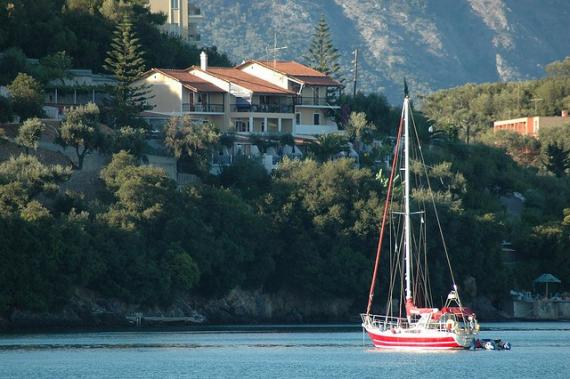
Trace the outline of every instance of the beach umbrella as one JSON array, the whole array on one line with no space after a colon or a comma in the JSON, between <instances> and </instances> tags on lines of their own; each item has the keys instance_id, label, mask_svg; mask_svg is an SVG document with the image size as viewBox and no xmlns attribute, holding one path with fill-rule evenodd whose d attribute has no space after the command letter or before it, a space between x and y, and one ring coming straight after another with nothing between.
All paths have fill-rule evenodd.
<instances>
[{"instance_id":1,"label":"beach umbrella","mask_svg":"<svg viewBox=\"0 0 570 379\"><path fill-rule=\"evenodd\" d=\"M544 283L546 287L545 292L545 297L548 297L548 284L551 283L556 283L560 284L561 282L562 281L553 275L548 273L544 273L534 280L533 283Z\"/></svg>"}]
</instances>

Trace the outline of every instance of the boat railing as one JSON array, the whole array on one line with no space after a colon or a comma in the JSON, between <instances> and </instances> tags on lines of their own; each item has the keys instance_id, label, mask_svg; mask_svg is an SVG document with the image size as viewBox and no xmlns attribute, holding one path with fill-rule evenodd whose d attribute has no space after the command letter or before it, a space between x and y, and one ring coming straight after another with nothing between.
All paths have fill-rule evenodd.
<instances>
[{"instance_id":1,"label":"boat railing","mask_svg":"<svg viewBox=\"0 0 570 379\"><path fill-rule=\"evenodd\" d=\"M410 323L406 317L396 317L384 315L372 315L360 314L363 321L363 326L377 329L380 331L393 330L395 331L403 329L410 331L417 329L418 331L428 329L438 331L453 331L461 333L469 333L475 330L479 331L476 324L471 325L463 322L452 319L450 321L441 319L436 321L431 319L427 322L421 322L421 320L414 320Z\"/></svg>"}]
</instances>

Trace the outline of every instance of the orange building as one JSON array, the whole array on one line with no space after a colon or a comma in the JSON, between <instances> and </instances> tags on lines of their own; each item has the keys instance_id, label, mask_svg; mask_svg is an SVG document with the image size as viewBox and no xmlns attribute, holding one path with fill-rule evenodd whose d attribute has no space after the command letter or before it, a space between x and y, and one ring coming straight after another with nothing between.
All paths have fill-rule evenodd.
<instances>
[{"instance_id":1,"label":"orange building","mask_svg":"<svg viewBox=\"0 0 570 379\"><path fill-rule=\"evenodd\" d=\"M559 126L570 126L570 117L568 117L568 111L562 111L561 116L552 116L548 117L540 116L526 117L507 120L497 121L494 122L494 131L505 130L537 138L538 137L540 128Z\"/></svg>"}]
</instances>

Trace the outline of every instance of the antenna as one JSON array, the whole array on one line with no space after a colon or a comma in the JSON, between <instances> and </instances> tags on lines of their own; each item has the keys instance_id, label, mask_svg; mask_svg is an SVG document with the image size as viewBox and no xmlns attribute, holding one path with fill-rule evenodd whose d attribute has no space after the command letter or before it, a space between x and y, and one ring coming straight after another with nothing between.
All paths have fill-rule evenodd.
<instances>
[{"instance_id":1,"label":"antenna","mask_svg":"<svg viewBox=\"0 0 570 379\"><path fill-rule=\"evenodd\" d=\"M276 65L277 55L277 54L279 50L283 50L288 48L287 46L279 47L277 47L277 34L278 33L274 32L274 41L273 48L266 48L266 56L270 56L270 52L273 56L273 63L274 69Z\"/></svg>"}]
</instances>

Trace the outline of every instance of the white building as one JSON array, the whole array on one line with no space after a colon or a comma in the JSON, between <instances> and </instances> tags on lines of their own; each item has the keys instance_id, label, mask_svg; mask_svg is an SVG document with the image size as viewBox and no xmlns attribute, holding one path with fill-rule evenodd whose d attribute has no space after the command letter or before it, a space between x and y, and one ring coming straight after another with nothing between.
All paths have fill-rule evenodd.
<instances>
[{"instance_id":1,"label":"white building","mask_svg":"<svg viewBox=\"0 0 570 379\"><path fill-rule=\"evenodd\" d=\"M198 121L202 120L214 123L221 131L242 134L291 134L295 136L324 134L339 131L333 115L340 108L335 103L341 88L341 84L328 76L294 61L267 62L263 61L248 61L236 67L209 67L204 51L201 55L201 65L190 67L184 70L153 69L148 71L138 83L143 82L150 86L152 98L149 102L153 110L144 114L149 118L155 118L188 115Z\"/></svg>"}]
</instances>

